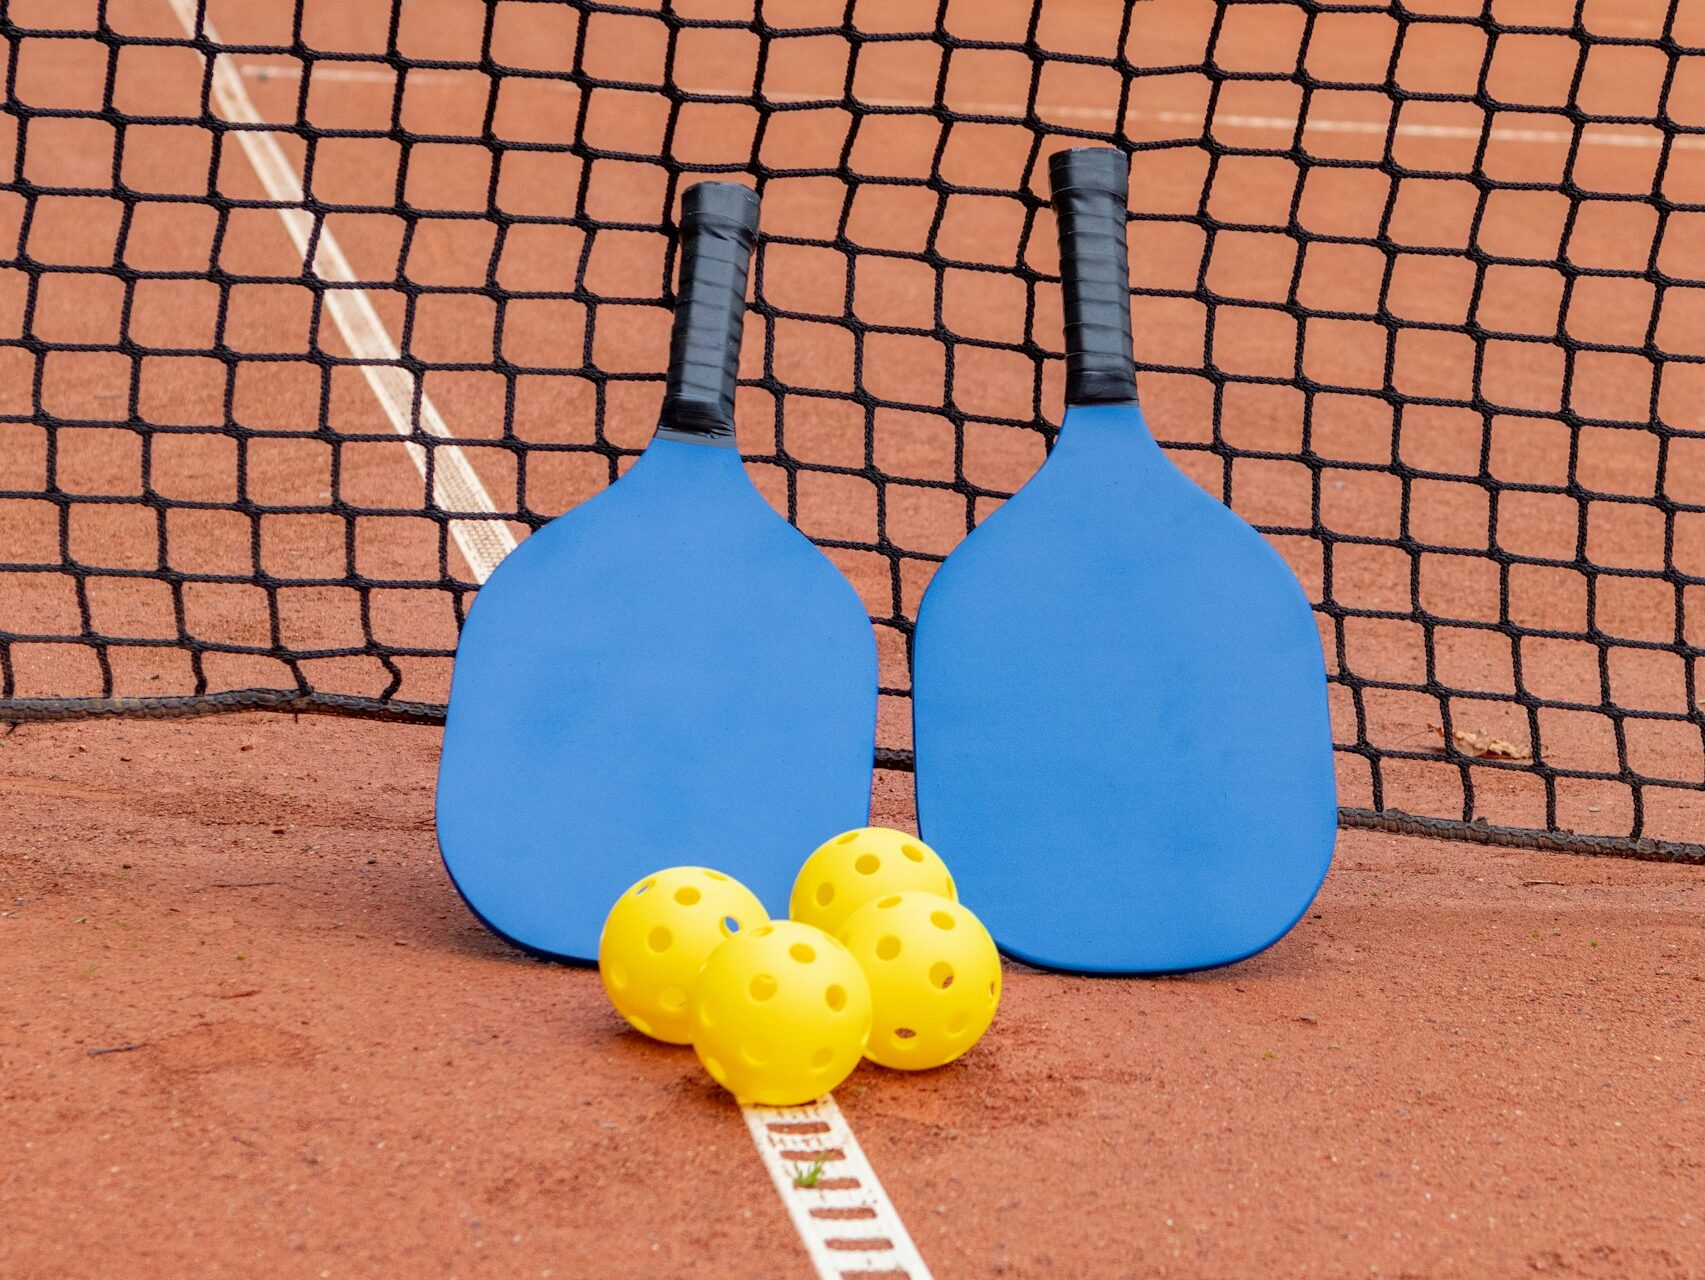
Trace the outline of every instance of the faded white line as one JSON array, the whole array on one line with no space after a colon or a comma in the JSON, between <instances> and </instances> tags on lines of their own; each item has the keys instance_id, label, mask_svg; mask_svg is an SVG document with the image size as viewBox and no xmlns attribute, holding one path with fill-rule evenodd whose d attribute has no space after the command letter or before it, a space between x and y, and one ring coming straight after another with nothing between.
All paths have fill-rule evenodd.
<instances>
[{"instance_id":1,"label":"faded white line","mask_svg":"<svg viewBox=\"0 0 1705 1280\"><path fill-rule=\"evenodd\" d=\"M833 1099L826 1095L815 1103L793 1108L744 1108L744 1114L751 1136L821 1280L840 1280L842 1276L875 1273L903 1275L912 1280L930 1280L931 1274ZM798 1181L809 1176L820 1157L818 1185L801 1186Z\"/></svg>"},{"instance_id":2,"label":"faded white line","mask_svg":"<svg viewBox=\"0 0 1705 1280\"><path fill-rule=\"evenodd\" d=\"M1573 130L1495 126L1487 130L1471 126L1400 123L1393 128L1389 123L1310 116L1303 124L1304 132L1478 141L1484 133L1491 141L1531 144L1568 144L1576 138ZM1654 150L1664 145L1665 135L1656 126L1586 124L1579 137L1583 146ZM1295 134L1299 122L1295 117L1216 113L1210 127ZM314 79L395 86L396 76L389 72L321 65L312 72ZM1043 106L1035 108L1040 120L1087 120L1111 122L1118 118L1118 111L1105 107ZM1186 125L1199 132L1204 128L1202 112L1131 110L1126 117L1133 122ZM1020 123L1025 119L1025 106L1008 102L969 101L949 103L953 110L969 114L1009 117ZM259 80L301 79L301 67L257 64L244 66L243 75ZM938 104L917 100L879 97L859 99L869 106L930 112ZM465 86L472 74L412 70L409 81ZM788 103L828 101L823 95L777 92L762 95L769 101ZM1705 150L1705 136L1689 133L1675 136L1670 145L1683 150ZM716 87L686 90L698 94L747 97L750 90ZM572 93L576 88L565 81L529 79L525 82Z\"/></svg>"},{"instance_id":3,"label":"faded white line","mask_svg":"<svg viewBox=\"0 0 1705 1280\"><path fill-rule=\"evenodd\" d=\"M408 453L424 479L431 472L434 502L442 511L497 513L497 507L459 446L438 445L430 466L426 448L413 439L416 376L401 366L401 354L365 290L336 288L322 294L330 316L395 431L405 439ZM271 131L241 130L234 133L297 248L305 257L315 239L315 218L306 208L301 178ZM482 582L517 542L502 520L451 520L448 528L476 581ZM230 55L215 56L212 88L214 104L224 118L235 123L266 124L246 89ZM348 284L358 279L331 229L320 225L310 270L327 283ZM452 434L425 388L420 389L419 426L430 436L447 440ZM179 20L192 37L197 34L196 0L169 0ZM211 21L202 20L202 36L216 47L223 43Z\"/></svg>"},{"instance_id":4,"label":"faded white line","mask_svg":"<svg viewBox=\"0 0 1705 1280\"><path fill-rule=\"evenodd\" d=\"M1488 130L1468 126L1400 124L1393 128L1385 122L1344 120L1310 117L1304 124L1304 132L1318 132L1478 141L1485 134L1490 140L1523 143L1571 143L1575 137L1574 131L1495 126ZM1664 135L1653 126L1611 126L1587 124L1579 135L1582 145L1656 150L1663 145ZM1298 124L1295 118L1216 113L1213 119L1214 126L1294 133ZM1164 112L1132 113L1133 117L1163 123L1200 123L1200 113ZM1677 136L1671 145L1683 149L1705 149L1705 136ZM1611 129L1649 128L1650 132L1615 132Z\"/></svg>"}]
</instances>

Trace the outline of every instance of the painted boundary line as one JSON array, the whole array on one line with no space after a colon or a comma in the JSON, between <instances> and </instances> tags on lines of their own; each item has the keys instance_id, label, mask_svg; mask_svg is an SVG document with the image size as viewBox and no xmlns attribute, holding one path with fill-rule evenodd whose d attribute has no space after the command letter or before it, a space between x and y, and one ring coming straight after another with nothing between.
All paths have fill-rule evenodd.
<instances>
[{"instance_id":1,"label":"painted boundary line","mask_svg":"<svg viewBox=\"0 0 1705 1280\"><path fill-rule=\"evenodd\" d=\"M834 1100L828 1094L814 1103L792 1108L743 1108L750 1134L821 1280L847 1280L866 1275L931 1280L931 1275ZM822 1161L815 1186L802 1186L795 1180L815 1168L818 1160Z\"/></svg>"},{"instance_id":2,"label":"painted boundary line","mask_svg":"<svg viewBox=\"0 0 1705 1280\"><path fill-rule=\"evenodd\" d=\"M1412 124L1310 117L1301 123L1304 133L1311 132L1478 141L1484 134L1490 141L1536 144L1573 143L1574 130L1497 126L1486 130L1469 126ZM1131 110L1125 114L1128 121L1191 126L1205 135L1221 128L1295 134L1299 123L1296 117L1218 113L1206 120L1205 112ZM1660 149L1668 137L1654 125L1620 125L1589 123L1581 127L1580 145L1643 150ZM1116 121L1118 111L1102 107L1040 106L1035 110L1039 120L1077 120ZM1026 107L1016 103L973 101L953 104L953 110L967 114L1010 117L1013 124L1027 123ZM333 81L395 85L395 74L338 67L325 67L314 70L314 77ZM246 77L263 81L274 79L300 80L301 68L250 63L241 72ZM930 112L936 104L916 100L872 97L858 100L869 106ZM1667 140L1674 150L1705 150L1705 135L1679 134ZM462 78L447 72L412 71L407 78L429 83L460 84ZM820 96L780 92L762 95L766 100L780 103L825 101ZM686 91L709 96L746 96L747 90L712 87ZM568 93L573 88L558 81L529 81ZM826 101L826 110L839 105Z\"/></svg>"},{"instance_id":3,"label":"painted boundary line","mask_svg":"<svg viewBox=\"0 0 1705 1280\"><path fill-rule=\"evenodd\" d=\"M834 1100L827 1095L808 1106L785 1109L742 1108L749 1132L821 1280L849 1280L861 1273L933 1280ZM323 295L336 325L395 429L408 440L409 453L424 478L429 473L425 449L411 439L415 376L400 365L400 353L364 289L330 289ZM299 177L271 132L244 129L236 135L298 249L306 256L315 230ZM433 498L442 510L497 512L492 499L459 446L445 444L437 449ZM449 527L477 581L483 583L516 542L507 525L495 520L456 520ZM244 123L265 124L228 55L216 55L213 80L214 102L226 119ZM354 284L355 274L330 230L320 226L311 270L328 282ZM420 395L421 428L442 440L452 433L423 389ZM197 35L196 0L169 0L188 34ZM796 1186L794 1169L808 1167L821 1156L822 1179L813 1189ZM223 43L210 21L201 21L201 35L215 47Z\"/></svg>"},{"instance_id":4,"label":"painted boundary line","mask_svg":"<svg viewBox=\"0 0 1705 1280\"><path fill-rule=\"evenodd\" d=\"M415 375L401 365L401 354L364 288L330 288L321 295L336 327L395 431L403 437L414 465L432 485L432 502L442 510L496 514L497 508L462 450L456 445L440 445L429 460L426 449L414 439ZM335 236L307 211L301 179L272 132L248 129L234 132L303 259L314 246L310 271L329 284L353 285L357 279ZM482 582L517 543L509 528L500 520L451 520L449 530L476 580ZM242 124L265 124L229 54L213 58L212 97L224 119ZM450 431L431 398L420 388L419 427L430 436L448 440ZM197 37L197 0L168 0L190 37ZM215 47L224 43L210 20L202 18L200 35Z\"/></svg>"}]
</instances>

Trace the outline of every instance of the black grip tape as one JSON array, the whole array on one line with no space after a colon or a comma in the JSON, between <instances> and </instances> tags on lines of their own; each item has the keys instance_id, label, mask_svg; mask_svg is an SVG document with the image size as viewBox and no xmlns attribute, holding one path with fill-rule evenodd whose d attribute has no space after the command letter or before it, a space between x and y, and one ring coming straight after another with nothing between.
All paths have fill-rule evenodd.
<instances>
[{"instance_id":1,"label":"black grip tape","mask_svg":"<svg viewBox=\"0 0 1705 1280\"><path fill-rule=\"evenodd\" d=\"M1129 162L1122 151L1104 146L1063 150L1050 156L1050 179L1059 235L1068 369L1066 393L1067 404L1131 401L1136 398L1130 311L1130 293L1126 229Z\"/></svg>"},{"instance_id":2,"label":"black grip tape","mask_svg":"<svg viewBox=\"0 0 1705 1280\"><path fill-rule=\"evenodd\" d=\"M688 188L682 198L679 286L675 305L667 388L660 418L661 426L694 435L727 438L733 437L733 411L750 259L758 227L759 203L754 190L736 183L704 182Z\"/></svg>"}]
</instances>

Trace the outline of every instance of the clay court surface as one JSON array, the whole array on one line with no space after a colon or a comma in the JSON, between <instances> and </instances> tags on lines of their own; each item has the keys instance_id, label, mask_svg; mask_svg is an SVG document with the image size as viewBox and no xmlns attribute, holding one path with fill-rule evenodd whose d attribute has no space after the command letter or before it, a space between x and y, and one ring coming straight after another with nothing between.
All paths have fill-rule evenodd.
<instances>
[{"instance_id":1,"label":"clay court surface","mask_svg":"<svg viewBox=\"0 0 1705 1280\"><path fill-rule=\"evenodd\" d=\"M431 827L436 728L248 715L171 723L22 724L0 743L0 1276L803 1276L809 1266L734 1106L694 1062L624 1029L591 972L525 960L479 928L442 874ZM1700 869L1346 832L1317 906L1278 947L1230 970L1168 981L1090 981L1010 969L994 1029L960 1064L914 1079L865 1065L835 1095L935 1276L1705 1276L1705 883ZM1679 592L1648 592L1665 565L1705 566L1705 522L1653 523L1643 501L1701 502L1698 440L1653 441L1648 416L1681 433L1700 427L1698 366L1677 360L1659 378L1610 356L1563 376L1542 345L1512 347L1477 371L1475 391L1509 414L1318 394L1305 427L1295 379L1461 401L1470 363L1451 335L1316 318L1300 334L1272 307L1294 294L1315 309L1549 332L1561 307L1554 272L1511 271L1480 292L1455 255L1311 253L1301 267L1284 236L1221 230L1210 262L1191 223L1209 181L1215 218L1283 223L1295 178L1258 155L1205 161L1187 144L1138 152L1133 177L1134 316L1146 409L1183 466L1271 532L1312 596L1352 611L1321 623L1329 662L1368 684L1333 687L1338 740L1392 755L1340 754L1343 804L1626 836L1634 819L1617 752L1643 777L1643 834L1698 841L1705 760L1675 639ZM0 574L4 625L40 637L77 633L86 602L122 695L294 685L442 700L456 624L444 583L475 584L440 522L409 518L426 500L419 473L358 372L296 357L349 350L306 289L142 281L121 324L148 359L118 361L119 293L101 274L69 272L33 297L57 486L87 503L0 502L1 559L93 566L84 603L57 574ZM763 491L831 549L878 621L886 684L905 689L903 628L938 557L1040 464L1044 437L1001 419L1059 418L1060 368L966 346L948 368L914 272L927 223L908 188L871 188L889 203L853 205L858 271L810 246L766 245L754 295L779 314L747 337L739 437ZM429 219L404 254L397 218L329 217L382 322L427 369L425 386L500 512L547 517L596 492L654 425L667 323L662 238L605 233L580 284L602 298L596 319L562 300L508 300L497 379L486 270L510 293L568 291L583 241L560 228L519 227L497 257L478 217ZM1494 202L1477 243L1638 273L1655 241L1638 199L1657 154L1631 127L1566 159L1571 179L1605 195L1565 230L1545 200ZM1370 187L1361 171L1317 168L1293 213L1316 235L1452 240L1463 208L1449 181ZM1517 118L1478 162L1450 106L1416 102L1394 147L1409 166L1555 184L1566 166L1555 127ZM942 319L991 343L1058 345L1057 295L1041 287L1027 332L1023 296L993 262L944 274ZM126 235L131 266L207 271L214 228L196 204L140 208ZM395 87L382 63L353 59L314 85L305 110L319 126L383 128ZM404 122L418 134L478 135L488 86L462 71L410 74ZM154 193L205 188L207 138L175 125L131 137L125 180ZM117 102L127 112L198 114L199 60L157 47L124 64ZM28 41L16 93L39 104L99 101L102 65L74 42ZM70 267L111 260L115 209L41 206L29 251ZM1574 340L1638 344L1655 312L1629 281L1590 279L1566 323ZM771 179L763 225L777 240L830 237L846 191L823 177ZM1138 144L1202 133L1203 85L1183 75L1146 80L1122 128ZM1034 133L1013 123L961 131L941 156L958 181L1020 182ZM223 227L222 267L285 281L304 267L276 213L260 209ZM42 642L15 646L17 697L100 695L91 649ZM1544 784L1522 769L1436 758L1442 706L1466 729L1537 746L1546 764L1596 775ZM1311 153L1364 160L1385 144L1379 103L1348 93L1312 108ZM401 41L410 58L467 58L484 6L410 0ZM516 83L493 123L500 138L566 143L576 117L561 84ZM1199 63L1211 5L1140 5L1144 65ZM1019 251L1013 207L957 202L931 246L948 257ZM936 73L898 42L871 44L857 90L872 101L932 101ZM351 203L390 201L382 155L353 143L322 148L315 191ZM418 208L478 211L485 192L452 149L418 156L406 198ZM1229 87L1216 137L1267 149L1295 99L1261 84ZM563 215L581 170L553 152L504 174L505 208ZM934 135L905 114L874 118L862 157L888 174L929 173ZM526 67L561 67L548 9L500 5L493 54ZM389 4L308 5L315 42L354 53L383 47ZM112 180L100 141L66 134L31 153L33 181L98 187ZM1295 8L1249 5L1223 35L1230 64L1296 45ZM1311 71L1379 80L1379 30L1343 15ZM963 58L946 99L1007 109L1028 90L1010 62ZM746 46L683 39L682 82L750 91ZM1109 130L1104 77L1043 83L1044 121ZM0 489L46 485L49 432L0 422ZM819 166L837 114L777 116L764 163ZM597 36L595 74L643 81L659 64L643 19ZM301 107L301 67L266 56L242 72L261 118L285 122ZM631 92L588 114L600 147L654 148L656 119ZM1650 72L1635 60L1588 68L1597 111L1644 111ZM770 67L767 92L840 93L840 66L810 51ZM1494 64L1505 96L1555 93L1554 42ZM289 6L212 4L227 42L279 40ZM685 116L675 145L711 165L745 153L715 114ZM1705 278L1705 243L1679 213L1655 251L1672 276ZM1042 40L1094 49L1101 6L1051 3ZM1676 352L1705 352L1705 315L1674 290L1657 332ZM951 5L961 35L1022 37L1024 6ZM169 0L124 0L107 11L121 31L181 37ZM1649 38L1662 5L1586 6L1591 30ZM874 821L910 826L909 777L879 773ZM219 186L242 200L266 195L241 151L228 142ZM589 198L656 197L655 174L589 180ZM1447 40L1424 63L1447 91L1477 64ZM857 368L838 321L843 296L875 333ZM1705 82L1680 78L1670 110L1705 123ZM907 705L884 699L882 745L907 747ZM860 5L865 28L905 30L905 5ZM1212 336L1188 298L1199 275L1220 293ZM1512 700L1515 684L1581 708L1531 715ZM30 377L0 367L0 411L16 415ZM402 656L268 657L359 648L365 629ZM1672 197L1697 200L1698 150L1667 179ZM146 574L160 550L190 581L178 597ZM21 331L22 281L4 275L0 322ZM1023 261L1050 270L1052 225L1040 218ZM1433 614L1438 668L1424 671L1415 610ZM9 19L28 26L77 7L16 4ZM1228 376L1215 440L1206 360ZM405 307L397 273L443 288ZM881 402L869 422L836 397L854 390ZM150 488L175 506L161 529L139 495ZM1546 20L1533 4L1497 7L1504 22ZM585 367L645 375L592 388ZM1628 642L1601 663L1588 629ZM1525 558L1500 582L1487 548ZM1608 426L1564 428L1562 402ZM1329 571L1310 526L1337 535ZM179 629L214 645L192 664ZM157 425L144 462L132 418ZM1657 713L1615 723L1600 703Z\"/></svg>"},{"instance_id":2,"label":"clay court surface","mask_svg":"<svg viewBox=\"0 0 1705 1280\"><path fill-rule=\"evenodd\" d=\"M247 715L192 723L27 727L0 741L8 897L0 910L1 1272L9 1276L794 1276L809 1269L734 1106L691 1057L631 1033L607 1005L595 973L521 959L474 923L440 871L431 822L436 730ZM1251 1277L1283 1275L1689 1277L1705 1273L1705 954L1698 869L1347 833L1316 909L1275 949L1233 969L1174 981L1096 981L1009 970L1001 1014L987 1038L956 1066L914 1079L865 1064L836 1095L934 1275ZM904 823L903 797L882 790L876 819Z\"/></svg>"}]
</instances>

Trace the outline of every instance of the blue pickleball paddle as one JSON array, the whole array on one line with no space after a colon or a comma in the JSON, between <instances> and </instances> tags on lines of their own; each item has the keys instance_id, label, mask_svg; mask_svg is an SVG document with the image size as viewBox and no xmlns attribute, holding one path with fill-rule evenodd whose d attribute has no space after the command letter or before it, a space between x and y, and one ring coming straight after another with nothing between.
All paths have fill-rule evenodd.
<instances>
[{"instance_id":1,"label":"blue pickleball paddle","mask_svg":"<svg viewBox=\"0 0 1705 1280\"><path fill-rule=\"evenodd\" d=\"M1168 973L1229 964L1270 946L1300 918L1324 880L1336 836L1335 787L1323 655L1308 601L1288 566L1260 535L1175 468L1149 433L1135 398L1126 243L1127 160L1116 149L1082 148L1053 155L1050 167L1060 234L1068 355L1067 413L1055 447L1039 472L956 549L930 582L916 621L913 684L919 830L953 869L963 900L979 913L1004 952L1036 966L1085 973Z\"/></svg>"},{"instance_id":2,"label":"blue pickleball paddle","mask_svg":"<svg viewBox=\"0 0 1705 1280\"><path fill-rule=\"evenodd\" d=\"M618 895L648 873L676 863L706 865L740 879L781 916L799 863L822 839L868 822L878 674L873 633L856 593L828 560L767 504L749 481L733 439L733 405L748 269L759 214L756 195L738 184L702 183L683 196L681 265L667 392L656 437L620 481L539 530L502 561L478 595L459 639L438 783L436 829L445 866L468 905L496 933L535 954L594 961L603 920Z\"/></svg>"}]
</instances>

